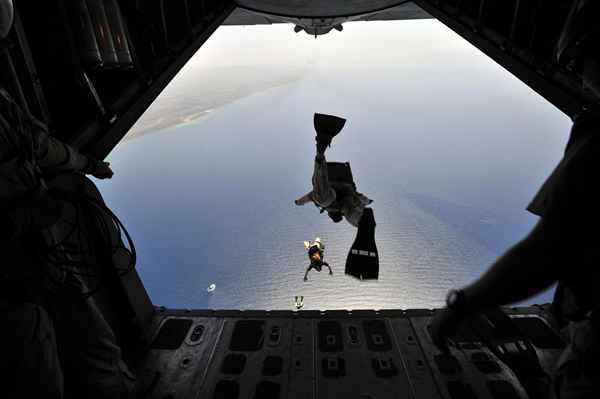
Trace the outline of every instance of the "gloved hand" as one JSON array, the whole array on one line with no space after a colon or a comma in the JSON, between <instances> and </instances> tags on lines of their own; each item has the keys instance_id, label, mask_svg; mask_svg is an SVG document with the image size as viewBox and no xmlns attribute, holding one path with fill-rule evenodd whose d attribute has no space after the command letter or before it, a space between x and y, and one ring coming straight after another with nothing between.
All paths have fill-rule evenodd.
<instances>
[{"instance_id":1,"label":"gloved hand","mask_svg":"<svg viewBox=\"0 0 600 399\"><path fill-rule=\"evenodd\" d=\"M436 312L429 325L429 332L433 342L439 349L448 350L448 342L455 334L462 321L464 320L464 316L457 313L458 312L445 308Z\"/></svg>"},{"instance_id":2,"label":"gloved hand","mask_svg":"<svg viewBox=\"0 0 600 399\"><path fill-rule=\"evenodd\" d=\"M91 156L87 156L88 162L87 166L84 170L84 173L89 174L99 179L107 179L112 177L114 173L110 167L110 165L108 162L100 161Z\"/></svg>"},{"instance_id":3,"label":"gloved hand","mask_svg":"<svg viewBox=\"0 0 600 399\"><path fill-rule=\"evenodd\" d=\"M309 280L308 279L307 277L303 277L305 278L303 279L305 282Z\"/></svg>"},{"instance_id":4,"label":"gloved hand","mask_svg":"<svg viewBox=\"0 0 600 399\"><path fill-rule=\"evenodd\" d=\"M333 273L330 269L329 274L329 275L333 275Z\"/></svg>"}]
</instances>

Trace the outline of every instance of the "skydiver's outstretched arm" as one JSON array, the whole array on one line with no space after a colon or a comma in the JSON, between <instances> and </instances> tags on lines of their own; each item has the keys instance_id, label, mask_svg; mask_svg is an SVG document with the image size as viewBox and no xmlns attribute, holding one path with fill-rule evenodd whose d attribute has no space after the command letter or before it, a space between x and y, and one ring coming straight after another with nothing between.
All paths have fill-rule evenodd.
<instances>
[{"instance_id":1,"label":"skydiver's outstretched arm","mask_svg":"<svg viewBox=\"0 0 600 399\"><path fill-rule=\"evenodd\" d=\"M312 268L313 267L309 265L309 266L306 271L304 276L303 280L306 281L308 280L307 275L308 277L308 274Z\"/></svg>"},{"instance_id":2,"label":"skydiver's outstretched arm","mask_svg":"<svg viewBox=\"0 0 600 399\"><path fill-rule=\"evenodd\" d=\"M323 262L323 265L327 267L329 270L329 274L332 275L333 273L331 268L327 262Z\"/></svg>"},{"instance_id":3,"label":"skydiver's outstretched arm","mask_svg":"<svg viewBox=\"0 0 600 399\"><path fill-rule=\"evenodd\" d=\"M300 206L305 204L309 202L313 202L313 192L311 191L298 199L294 201L296 205Z\"/></svg>"}]
</instances>

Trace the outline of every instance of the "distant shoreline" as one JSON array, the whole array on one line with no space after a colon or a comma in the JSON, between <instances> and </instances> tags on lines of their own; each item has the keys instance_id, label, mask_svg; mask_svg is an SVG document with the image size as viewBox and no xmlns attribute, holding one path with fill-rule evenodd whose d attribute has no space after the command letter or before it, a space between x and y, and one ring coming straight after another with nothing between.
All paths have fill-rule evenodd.
<instances>
[{"instance_id":1,"label":"distant shoreline","mask_svg":"<svg viewBox=\"0 0 600 399\"><path fill-rule=\"evenodd\" d=\"M121 143L132 141L168 128L186 125L211 113L215 109L211 109L195 112L189 115L173 118L166 120L161 119L154 125L145 127L142 129L132 130L122 139Z\"/></svg>"},{"instance_id":2,"label":"distant shoreline","mask_svg":"<svg viewBox=\"0 0 600 399\"><path fill-rule=\"evenodd\" d=\"M158 99L138 121L122 140L122 142L127 142L164 129L181 125L185 125L204 117L219 108L251 95L295 82L303 78L306 70L286 71L287 75L280 72L280 76L265 82L261 78L272 76L263 71L251 70L249 74L258 73L263 76L236 76L240 82L233 82L225 88L218 86L212 89L196 88L187 86L176 87L165 97ZM207 92L207 97L200 100L198 104L194 104L194 98L188 94L197 92ZM217 82L224 86L229 82ZM193 104L187 107L188 102Z\"/></svg>"}]
</instances>

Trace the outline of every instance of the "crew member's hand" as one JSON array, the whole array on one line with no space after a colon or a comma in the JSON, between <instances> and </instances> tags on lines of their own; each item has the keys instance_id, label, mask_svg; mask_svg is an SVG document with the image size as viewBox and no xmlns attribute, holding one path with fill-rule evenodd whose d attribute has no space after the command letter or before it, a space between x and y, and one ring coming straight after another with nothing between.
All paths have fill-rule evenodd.
<instances>
[{"instance_id":1,"label":"crew member's hand","mask_svg":"<svg viewBox=\"0 0 600 399\"><path fill-rule=\"evenodd\" d=\"M104 161L100 161L88 155L88 164L84 172L93 176L99 179L108 179L112 177L114 173L110 167L109 163Z\"/></svg>"},{"instance_id":2,"label":"crew member's hand","mask_svg":"<svg viewBox=\"0 0 600 399\"><path fill-rule=\"evenodd\" d=\"M93 176L99 179L109 179L112 177L114 173L110 167L110 163L108 162L103 161L99 163L99 164L95 171L94 170Z\"/></svg>"},{"instance_id":3,"label":"crew member's hand","mask_svg":"<svg viewBox=\"0 0 600 399\"><path fill-rule=\"evenodd\" d=\"M463 319L463 316L458 315L455 311L445 308L436 312L429 325L429 332L433 342L439 349L448 350L448 342L455 334L459 326Z\"/></svg>"},{"instance_id":4,"label":"crew member's hand","mask_svg":"<svg viewBox=\"0 0 600 399\"><path fill-rule=\"evenodd\" d=\"M333 273L331 269L329 272L329 275L333 275Z\"/></svg>"},{"instance_id":5,"label":"crew member's hand","mask_svg":"<svg viewBox=\"0 0 600 399\"><path fill-rule=\"evenodd\" d=\"M303 277L305 278L303 279L305 282L309 280L308 279L307 277Z\"/></svg>"}]
</instances>

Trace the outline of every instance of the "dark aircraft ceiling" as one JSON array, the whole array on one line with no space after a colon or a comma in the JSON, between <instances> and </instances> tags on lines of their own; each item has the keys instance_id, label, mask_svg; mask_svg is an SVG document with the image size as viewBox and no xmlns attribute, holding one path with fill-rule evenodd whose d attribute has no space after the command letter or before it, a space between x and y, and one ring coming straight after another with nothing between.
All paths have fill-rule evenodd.
<instances>
[{"instance_id":1,"label":"dark aircraft ceiling","mask_svg":"<svg viewBox=\"0 0 600 399\"><path fill-rule=\"evenodd\" d=\"M326 7L308 7L316 2L312 1L298 1L299 6L285 6L279 2L274 6L272 6L273 1L238 1L239 7L233 12L222 25L259 25L279 23L297 23L297 20L304 19L329 18L339 18L343 21L403 20L432 18L431 16L413 3L408 3L397 5L399 1L349 2L357 6L353 8L348 4L336 12L335 8L331 8L331 4L327 2Z\"/></svg>"},{"instance_id":2,"label":"dark aircraft ceiling","mask_svg":"<svg viewBox=\"0 0 600 399\"><path fill-rule=\"evenodd\" d=\"M254 11L263 14L285 17L306 18L324 18L347 17L356 17L375 13L387 20L392 17L396 19L431 18L429 15L411 2L394 0L350 1L338 0L325 2L316 0L290 1L286 2L274 0L237 0L237 4L239 8L230 18L230 21L241 10Z\"/></svg>"},{"instance_id":3,"label":"dark aircraft ceiling","mask_svg":"<svg viewBox=\"0 0 600 399\"><path fill-rule=\"evenodd\" d=\"M242 0L238 2L238 6L225 21L223 25L260 25L280 23L286 23L293 24L297 33L302 31L315 36L329 33L333 29L341 31L345 22L355 21L399 20L433 18L412 2L400 1L355 1L349 2L339 1L329 2L307 1L297 1L288 3L269 1L248 1ZM335 6L339 3L340 7Z\"/></svg>"},{"instance_id":4,"label":"dark aircraft ceiling","mask_svg":"<svg viewBox=\"0 0 600 399\"><path fill-rule=\"evenodd\" d=\"M335 17L357 15L364 14L376 11L390 8L405 2L406 1L394 0L331 0L327 1L311 0L292 0L288 1L272 0L237 0L236 2L239 7L275 15L299 17Z\"/></svg>"}]
</instances>

